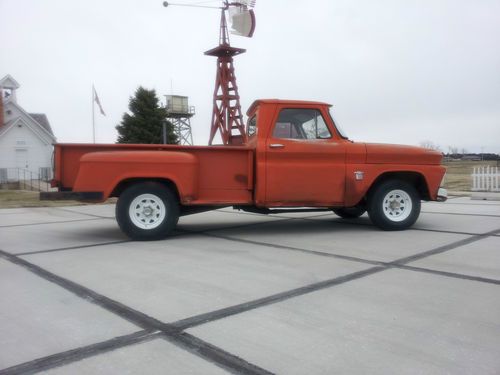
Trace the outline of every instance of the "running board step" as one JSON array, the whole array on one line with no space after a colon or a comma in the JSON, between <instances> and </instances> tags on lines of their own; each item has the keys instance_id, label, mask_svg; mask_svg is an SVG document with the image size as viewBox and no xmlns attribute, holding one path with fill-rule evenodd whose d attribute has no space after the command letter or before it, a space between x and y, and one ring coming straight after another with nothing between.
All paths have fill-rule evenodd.
<instances>
[{"instance_id":1,"label":"running board step","mask_svg":"<svg viewBox=\"0 0 500 375\"><path fill-rule=\"evenodd\" d=\"M295 213L318 212L332 211L332 208L313 208L291 209L275 209L263 208L252 206L233 206L233 209L240 210L246 212L262 214L272 214Z\"/></svg>"}]
</instances>

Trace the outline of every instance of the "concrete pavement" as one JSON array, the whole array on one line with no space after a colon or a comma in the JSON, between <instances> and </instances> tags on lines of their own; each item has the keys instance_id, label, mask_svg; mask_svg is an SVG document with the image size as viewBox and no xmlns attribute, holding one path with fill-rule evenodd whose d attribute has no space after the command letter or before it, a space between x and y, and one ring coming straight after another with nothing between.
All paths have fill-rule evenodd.
<instances>
[{"instance_id":1,"label":"concrete pavement","mask_svg":"<svg viewBox=\"0 0 500 375\"><path fill-rule=\"evenodd\" d=\"M412 229L402 232L383 232L372 226L366 215L356 220L343 220L330 213L287 214L264 216L225 209L181 218L176 233L166 241L131 242L118 230L112 205L47 208L0 209L0 374L29 374L43 372L50 374L205 374L234 373L327 374L338 373L419 374L500 374L500 203L452 197L447 203L423 203L420 219Z\"/></svg>"}]
</instances>

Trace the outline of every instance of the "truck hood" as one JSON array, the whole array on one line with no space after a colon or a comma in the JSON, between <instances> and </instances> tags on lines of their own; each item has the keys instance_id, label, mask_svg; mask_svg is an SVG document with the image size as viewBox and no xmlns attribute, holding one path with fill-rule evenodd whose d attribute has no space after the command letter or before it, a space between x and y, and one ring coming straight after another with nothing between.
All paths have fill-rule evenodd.
<instances>
[{"instance_id":1,"label":"truck hood","mask_svg":"<svg viewBox=\"0 0 500 375\"><path fill-rule=\"evenodd\" d=\"M440 165L443 157L441 152L436 151L414 146L399 145L366 143L366 163L373 164L399 164L434 165Z\"/></svg>"}]
</instances>

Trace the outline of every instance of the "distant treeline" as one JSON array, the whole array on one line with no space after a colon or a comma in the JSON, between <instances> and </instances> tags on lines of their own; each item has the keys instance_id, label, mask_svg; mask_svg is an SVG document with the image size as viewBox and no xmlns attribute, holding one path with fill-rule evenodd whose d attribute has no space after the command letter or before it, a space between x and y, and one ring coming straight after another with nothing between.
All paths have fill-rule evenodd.
<instances>
[{"instance_id":1,"label":"distant treeline","mask_svg":"<svg viewBox=\"0 0 500 375\"><path fill-rule=\"evenodd\" d=\"M460 153L446 153L448 154L444 154L447 159L454 160L469 160L478 161L482 160L487 161L496 161L500 160L500 155L492 153L464 153L466 154Z\"/></svg>"}]
</instances>

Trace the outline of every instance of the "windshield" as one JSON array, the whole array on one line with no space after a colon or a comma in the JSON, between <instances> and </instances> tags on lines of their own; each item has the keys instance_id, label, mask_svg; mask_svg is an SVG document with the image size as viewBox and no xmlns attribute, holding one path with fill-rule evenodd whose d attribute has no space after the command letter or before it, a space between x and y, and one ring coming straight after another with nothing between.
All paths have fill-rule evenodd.
<instances>
[{"instance_id":1,"label":"windshield","mask_svg":"<svg viewBox=\"0 0 500 375\"><path fill-rule=\"evenodd\" d=\"M330 108L329 113L331 118L334 124L334 125L342 138L346 139L350 139L348 137L337 121L335 119L332 113L331 109Z\"/></svg>"}]
</instances>

